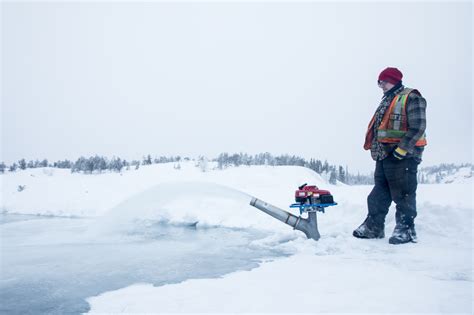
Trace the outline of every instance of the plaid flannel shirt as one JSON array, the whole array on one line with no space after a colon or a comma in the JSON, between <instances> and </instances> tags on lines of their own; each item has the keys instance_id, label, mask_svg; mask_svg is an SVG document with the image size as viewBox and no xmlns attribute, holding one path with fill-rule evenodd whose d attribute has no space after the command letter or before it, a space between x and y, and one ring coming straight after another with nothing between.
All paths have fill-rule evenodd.
<instances>
[{"instance_id":1,"label":"plaid flannel shirt","mask_svg":"<svg viewBox=\"0 0 474 315\"><path fill-rule=\"evenodd\" d=\"M374 130L374 137L371 148L371 156L375 161L382 160L389 156L397 146L407 151L406 157L412 157L420 161L421 160L424 149L423 147L416 147L415 144L425 132L426 126L426 108L427 104L425 99L420 95L415 92L409 95L406 105L408 130L405 135L398 144L385 144L377 141L377 130L387 109L395 96L404 89L404 85L399 87L395 87L393 91L390 91L383 97L381 102L376 111L375 117Z\"/></svg>"}]
</instances>

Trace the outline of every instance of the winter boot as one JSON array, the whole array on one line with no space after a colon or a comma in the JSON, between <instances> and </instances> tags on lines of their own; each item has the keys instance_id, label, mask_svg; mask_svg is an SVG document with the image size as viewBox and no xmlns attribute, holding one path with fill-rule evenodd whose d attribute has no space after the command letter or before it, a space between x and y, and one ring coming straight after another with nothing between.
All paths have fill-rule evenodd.
<instances>
[{"instance_id":1,"label":"winter boot","mask_svg":"<svg viewBox=\"0 0 474 315\"><path fill-rule=\"evenodd\" d=\"M411 226L401 223L397 223L394 230L392 235L389 239L389 243L395 245L399 244L403 244L411 242L415 243L417 242L417 238L414 224Z\"/></svg>"},{"instance_id":2,"label":"winter boot","mask_svg":"<svg viewBox=\"0 0 474 315\"><path fill-rule=\"evenodd\" d=\"M365 220L357 229L353 231L353 236L357 238L370 239L378 239L383 238L385 237L384 230L384 224L382 219L382 222L377 222L372 216L368 216Z\"/></svg>"}]
</instances>

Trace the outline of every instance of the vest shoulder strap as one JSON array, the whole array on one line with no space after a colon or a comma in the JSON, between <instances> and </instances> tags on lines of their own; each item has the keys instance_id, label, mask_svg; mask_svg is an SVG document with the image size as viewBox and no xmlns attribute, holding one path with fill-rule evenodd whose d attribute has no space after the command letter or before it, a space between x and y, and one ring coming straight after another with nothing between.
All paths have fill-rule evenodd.
<instances>
[{"instance_id":1,"label":"vest shoulder strap","mask_svg":"<svg viewBox=\"0 0 474 315\"><path fill-rule=\"evenodd\" d=\"M409 88L405 88L397 95L408 95L413 92L419 95L420 97L421 95L421 94L417 89Z\"/></svg>"}]
</instances>

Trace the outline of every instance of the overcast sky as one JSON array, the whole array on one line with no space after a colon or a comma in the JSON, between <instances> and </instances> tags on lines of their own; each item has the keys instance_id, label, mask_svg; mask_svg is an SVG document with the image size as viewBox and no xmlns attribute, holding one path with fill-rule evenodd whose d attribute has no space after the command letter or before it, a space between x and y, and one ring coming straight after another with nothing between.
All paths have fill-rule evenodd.
<instances>
[{"instance_id":1,"label":"overcast sky","mask_svg":"<svg viewBox=\"0 0 474 315\"><path fill-rule=\"evenodd\" d=\"M445 162L472 162L472 3L349 2L341 3L306 2L246 2L242 3L217 2L79 3L2 3L1 160L10 163L19 159L76 159L80 156L101 155L137 159L146 154L214 157L223 152L290 154L325 159L334 164L348 165L350 171L370 172L374 166L370 153L362 149L366 127L383 94L376 84L378 73L387 66L398 67L404 74L404 84L419 89L428 102L428 144L424 156L424 166Z\"/></svg>"}]
</instances>

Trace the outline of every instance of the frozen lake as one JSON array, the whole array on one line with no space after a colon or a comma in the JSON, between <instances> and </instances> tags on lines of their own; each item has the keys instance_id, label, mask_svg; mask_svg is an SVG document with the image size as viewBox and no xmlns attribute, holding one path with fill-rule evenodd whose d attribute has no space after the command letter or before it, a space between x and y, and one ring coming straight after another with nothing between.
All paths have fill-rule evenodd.
<instances>
[{"instance_id":1,"label":"frozen lake","mask_svg":"<svg viewBox=\"0 0 474 315\"><path fill-rule=\"evenodd\" d=\"M210 278L217 277L236 270L248 270L257 266L260 260L283 255L283 253L249 245L251 241L263 238L269 235L260 231L249 229L234 229L218 227L203 228L190 225L180 226L154 222L142 222L131 229L104 230L93 218L70 218L5 214L0 215L1 248L0 314L77 314L89 311L89 307L85 299L103 292L118 289L139 282L152 283L157 286L179 282L192 278Z\"/></svg>"}]
</instances>

